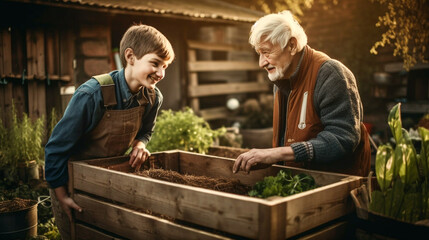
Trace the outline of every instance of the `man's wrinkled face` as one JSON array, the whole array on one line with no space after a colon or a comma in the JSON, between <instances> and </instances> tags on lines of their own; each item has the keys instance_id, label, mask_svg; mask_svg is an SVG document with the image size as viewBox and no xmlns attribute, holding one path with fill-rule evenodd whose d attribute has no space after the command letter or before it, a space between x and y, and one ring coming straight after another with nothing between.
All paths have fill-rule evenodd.
<instances>
[{"instance_id":1,"label":"man's wrinkled face","mask_svg":"<svg viewBox=\"0 0 429 240\"><path fill-rule=\"evenodd\" d=\"M259 66L264 69L268 72L268 76L271 81L274 81L283 79L286 72L292 61L292 57L289 50L288 52L286 47L283 51L279 44L275 44L275 45L268 41L264 41L259 44L255 49L259 56Z\"/></svg>"}]
</instances>

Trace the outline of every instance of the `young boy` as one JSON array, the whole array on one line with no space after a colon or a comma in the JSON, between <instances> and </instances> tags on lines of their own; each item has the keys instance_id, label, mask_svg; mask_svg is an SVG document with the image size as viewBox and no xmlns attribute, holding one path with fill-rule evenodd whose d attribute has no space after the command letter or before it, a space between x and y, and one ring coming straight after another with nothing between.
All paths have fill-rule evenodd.
<instances>
[{"instance_id":1,"label":"young boy","mask_svg":"<svg viewBox=\"0 0 429 240\"><path fill-rule=\"evenodd\" d=\"M145 25L136 25L129 28L122 38L120 45L120 53L123 69L106 74L95 76L80 86L74 94L62 118L55 127L51 136L45 147L45 171L46 179L52 189L51 194L55 219L63 239L68 239L70 235L71 208L81 212L82 210L68 194L67 189L68 175L67 164L69 160L119 156L124 154L128 148L132 147L129 164L138 169L150 154L146 147L154 128L155 122L163 97L156 84L164 78L165 70L174 58L174 52L170 43L165 36L153 27Z\"/></svg>"}]
</instances>

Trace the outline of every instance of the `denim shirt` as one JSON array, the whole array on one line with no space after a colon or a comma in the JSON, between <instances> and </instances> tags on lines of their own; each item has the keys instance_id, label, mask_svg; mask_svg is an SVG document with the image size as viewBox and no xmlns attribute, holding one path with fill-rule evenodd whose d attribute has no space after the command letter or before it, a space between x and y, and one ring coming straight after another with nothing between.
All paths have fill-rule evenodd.
<instances>
[{"instance_id":1,"label":"denim shirt","mask_svg":"<svg viewBox=\"0 0 429 240\"><path fill-rule=\"evenodd\" d=\"M96 127L104 115L105 109L100 86L97 80L91 78L79 87L73 95L66 109L62 118L55 127L45 147L45 170L46 180L53 189L66 184L68 180L68 160L73 153L79 152L82 146L80 144L82 138ZM115 85L115 89L117 104L111 109L118 110L128 109L139 106L138 100L140 92L133 95L129 89L125 79L124 70L114 71L110 73ZM155 87L156 97L152 107L151 102L146 106L144 115L142 119L142 126L137 134L136 138L146 144L150 140L155 124L156 117L162 103L163 97L158 88ZM145 95L149 99L146 90Z\"/></svg>"}]
</instances>

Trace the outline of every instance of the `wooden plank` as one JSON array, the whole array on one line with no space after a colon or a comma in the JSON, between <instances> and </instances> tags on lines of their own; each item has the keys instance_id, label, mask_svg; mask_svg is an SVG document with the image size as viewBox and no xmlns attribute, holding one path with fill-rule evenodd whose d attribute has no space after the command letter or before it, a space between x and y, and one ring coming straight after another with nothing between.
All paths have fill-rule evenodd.
<instances>
[{"instance_id":1,"label":"wooden plank","mask_svg":"<svg viewBox=\"0 0 429 240\"><path fill-rule=\"evenodd\" d=\"M60 36L59 34L60 42L60 56L59 71L58 75L62 78L64 78L61 76L68 76L69 78L68 82L69 81L75 84L76 84L76 78L74 70L75 52L75 39L76 37L74 33L73 34L73 29L65 29L59 32Z\"/></svg>"},{"instance_id":2,"label":"wooden plank","mask_svg":"<svg viewBox=\"0 0 429 240\"><path fill-rule=\"evenodd\" d=\"M214 84L207 84L195 86L189 86L188 92L190 97L194 97L211 96L215 95L236 94L240 93L261 92L265 92L269 91L270 87L267 83L249 82L245 82L243 83L236 83Z\"/></svg>"},{"instance_id":3,"label":"wooden plank","mask_svg":"<svg viewBox=\"0 0 429 240\"><path fill-rule=\"evenodd\" d=\"M347 237L352 237L350 232L347 231L350 230L350 223L346 221L335 221L335 223L333 223L315 232L314 232L307 234L304 233L304 235L300 237L296 238L296 240L322 240L326 239L335 240L347 239Z\"/></svg>"},{"instance_id":4,"label":"wooden plank","mask_svg":"<svg viewBox=\"0 0 429 240\"><path fill-rule=\"evenodd\" d=\"M102 240L121 240L126 238L116 237L118 236L112 236L106 233L102 232L99 231L89 227L82 224L76 224L76 238L80 240L95 240L93 239Z\"/></svg>"},{"instance_id":5,"label":"wooden plank","mask_svg":"<svg viewBox=\"0 0 429 240\"><path fill-rule=\"evenodd\" d=\"M32 76L37 77L46 75L45 71L44 42L44 34L42 30L28 30L26 35L27 43L27 69L28 76ZM33 80L28 82L28 109L29 117L34 121L38 118L45 116L46 118L46 93L45 82L38 82Z\"/></svg>"},{"instance_id":6,"label":"wooden plank","mask_svg":"<svg viewBox=\"0 0 429 240\"><path fill-rule=\"evenodd\" d=\"M7 74L12 73L12 64L11 41L11 33L5 29L0 32L0 81L3 81ZM10 125L10 118L12 98L12 87L13 83L8 83L6 84L0 84L0 114L1 119L0 119L7 129ZM6 79L6 82L11 80Z\"/></svg>"},{"instance_id":7,"label":"wooden plank","mask_svg":"<svg viewBox=\"0 0 429 240\"><path fill-rule=\"evenodd\" d=\"M0 59L0 77L2 77L2 79L5 75L13 73L12 72L12 54L11 49L12 51L11 40L11 33L7 30L6 29L1 31L0 42L1 40Z\"/></svg>"},{"instance_id":8,"label":"wooden plank","mask_svg":"<svg viewBox=\"0 0 429 240\"><path fill-rule=\"evenodd\" d=\"M49 79L52 80L57 80L64 81L68 82L71 81L71 76L65 75L61 76L57 75L49 75ZM27 76L26 74L25 79L26 80L47 80L48 76L43 75L39 76ZM12 78L17 80L21 80L22 78L22 74L8 74L1 77Z\"/></svg>"},{"instance_id":9,"label":"wooden plank","mask_svg":"<svg viewBox=\"0 0 429 240\"><path fill-rule=\"evenodd\" d=\"M210 120L219 119L224 119L231 115L229 111L226 107L218 107L214 108L209 108L201 110L198 113L202 118L208 121Z\"/></svg>"},{"instance_id":10,"label":"wooden plank","mask_svg":"<svg viewBox=\"0 0 429 240\"><path fill-rule=\"evenodd\" d=\"M188 227L154 216L142 213L141 212L116 205L98 200L82 194L75 194L74 199L78 205L82 206L85 210L81 213L76 213L76 219L91 224L95 226L109 231L129 239L214 239L229 239L229 238ZM99 238L91 238L95 240Z\"/></svg>"},{"instance_id":11,"label":"wooden plank","mask_svg":"<svg viewBox=\"0 0 429 240\"><path fill-rule=\"evenodd\" d=\"M25 50L26 48L26 36L25 31L18 28L13 28L12 31L12 39L13 43L12 48L12 70L15 75L19 74L19 76L21 76L26 65L26 60L27 62Z\"/></svg>"},{"instance_id":12,"label":"wooden plank","mask_svg":"<svg viewBox=\"0 0 429 240\"><path fill-rule=\"evenodd\" d=\"M313 190L290 196L288 200L286 211L286 236L290 237L306 231L322 224L338 218L354 211L354 206L350 196L350 191L355 188L360 184L359 181L356 181L357 177L347 179L343 179L342 181L325 186L319 187Z\"/></svg>"},{"instance_id":13,"label":"wooden plank","mask_svg":"<svg viewBox=\"0 0 429 240\"><path fill-rule=\"evenodd\" d=\"M71 223L70 221L70 238L73 240L74 240L79 238L76 238L76 220L73 216ZM73 181L68 181L68 190L69 196L73 199L75 194L74 183ZM74 169L74 167L69 160L68 165L68 171L69 179L73 179L73 175L75 174L73 167ZM82 207L81 205L80 207ZM76 210L75 212L77 212Z\"/></svg>"},{"instance_id":14,"label":"wooden plank","mask_svg":"<svg viewBox=\"0 0 429 240\"><path fill-rule=\"evenodd\" d=\"M252 49L249 44L234 44L214 43L203 42L199 41L189 40L186 42L188 43L188 47L192 49L196 49L212 51L243 51L250 52L253 50Z\"/></svg>"},{"instance_id":15,"label":"wooden plank","mask_svg":"<svg viewBox=\"0 0 429 240\"><path fill-rule=\"evenodd\" d=\"M75 189L89 193L139 208L149 209L154 212L207 227L213 228L233 234L251 238L256 238L258 234L258 204L270 204L270 202L264 200L242 196L178 184L158 180L110 170L90 165L80 162L72 162L74 171L73 180Z\"/></svg>"},{"instance_id":16,"label":"wooden plank","mask_svg":"<svg viewBox=\"0 0 429 240\"><path fill-rule=\"evenodd\" d=\"M22 113L27 112L28 107L27 104L25 93L25 85L23 85L22 86L21 81L14 81L12 85L12 92L13 102L15 106L16 111L19 118L23 117L22 116ZM10 100L12 104L12 97Z\"/></svg>"},{"instance_id":17,"label":"wooden plank","mask_svg":"<svg viewBox=\"0 0 429 240\"><path fill-rule=\"evenodd\" d=\"M198 86L198 76L196 72L189 72L189 85L188 83L189 88L195 87ZM190 100L190 107L195 111L193 112L198 112L199 110L199 99L194 97L193 96ZM188 60L190 63L198 61L196 59L196 51L194 50L188 50ZM189 94L188 92L188 96L189 98Z\"/></svg>"},{"instance_id":18,"label":"wooden plank","mask_svg":"<svg viewBox=\"0 0 429 240\"><path fill-rule=\"evenodd\" d=\"M257 62L241 61L198 61L196 62L188 62L188 70L191 72L199 72L220 71L255 71L260 70L260 68Z\"/></svg>"},{"instance_id":19,"label":"wooden plank","mask_svg":"<svg viewBox=\"0 0 429 240\"><path fill-rule=\"evenodd\" d=\"M44 76L45 74L45 69L44 46L44 34L42 30L27 30L26 38L27 44L27 75L30 76Z\"/></svg>"},{"instance_id":20,"label":"wooden plank","mask_svg":"<svg viewBox=\"0 0 429 240\"><path fill-rule=\"evenodd\" d=\"M259 223L259 229L262 229L259 233L259 239L265 239L276 240L285 239L285 225L286 227L284 214L286 211L286 202L285 202L272 206L259 205L259 216L260 214Z\"/></svg>"},{"instance_id":21,"label":"wooden plank","mask_svg":"<svg viewBox=\"0 0 429 240\"><path fill-rule=\"evenodd\" d=\"M58 77L59 71L59 64L60 60L59 57L60 53L59 44L59 38L58 31L55 29L49 29L46 33L45 37L46 49L45 47L46 55L46 64L47 74L49 74L49 76L50 80L53 75L57 75Z\"/></svg>"},{"instance_id":22,"label":"wooden plank","mask_svg":"<svg viewBox=\"0 0 429 240\"><path fill-rule=\"evenodd\" d=\"M11 126L11 112L12 108L13 90L13 84L14 83L10 82L6 85L0 85L0 94L1 92L0 99L0 111L2 119L1 119L5 127L8 128Z\"/></svg>"}]
</instances>

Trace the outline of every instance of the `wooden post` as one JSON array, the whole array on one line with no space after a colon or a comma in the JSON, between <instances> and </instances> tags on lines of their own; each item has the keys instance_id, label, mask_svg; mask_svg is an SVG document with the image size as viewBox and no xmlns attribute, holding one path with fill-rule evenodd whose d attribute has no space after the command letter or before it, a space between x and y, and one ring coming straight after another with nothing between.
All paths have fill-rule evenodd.
<instances>
[{"instance_id":1,"label":"wooden post","mask_svg":"<svg viewBox=\"0 0 429 240\"><path fill-rule=\"evenodd\" d=\"M189 90L187 91L191 91L191 89L197 87L198 85L198 77L197 72L190 72L189 75ZM190 105L194 112L198 113L199 111L199 101L198 97L193 97L190 101ZM190 49L192 50L188 50L188 62L191 63L196 61L196 50Z\"/></svg>"}]
</instances>

